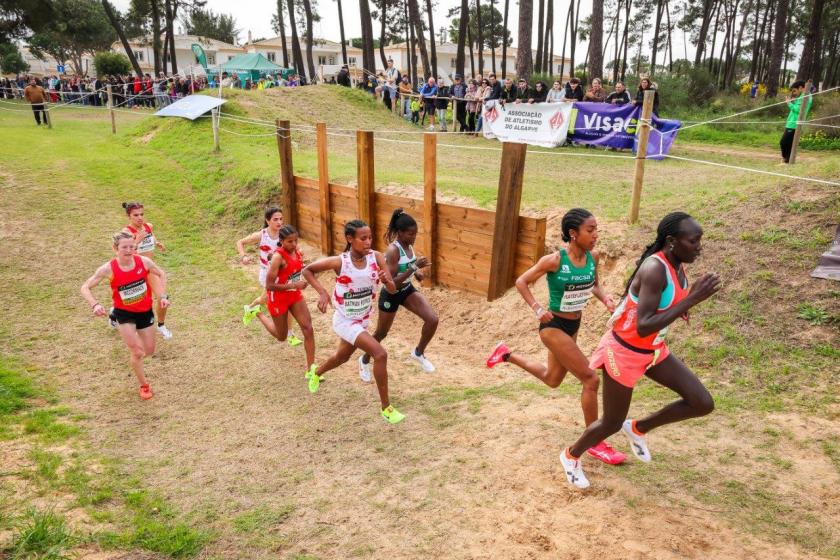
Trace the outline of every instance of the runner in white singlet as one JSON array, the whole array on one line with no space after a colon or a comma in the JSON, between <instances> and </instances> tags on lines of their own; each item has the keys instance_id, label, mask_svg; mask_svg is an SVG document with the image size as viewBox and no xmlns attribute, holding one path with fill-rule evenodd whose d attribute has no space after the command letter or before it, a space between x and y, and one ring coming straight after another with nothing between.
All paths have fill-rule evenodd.
<instances>
[{"instance_id":1,"label":"runner in white singlet","mask_svg":"<svg viewBox=\"0 0 840 560\"><path fill-rule=\"evenodd\" d=\"M344 232L347 242L345 250L341 255L323 258L307 266L303 272L303 277L319 294L318 309L325 314L329 305L334 306L333 327L340 340L337 350L312 373L307 374L309 390L313 393L317 392L323 375L347 361L358 347L374 359L373 373L380 397L383 418L394 425L404 419L404 415L391 405L388 392L387 353L381 345L367 330L378 286L381 282L388 293L396 293L396 287L382 254L371 249L372 235L370 227L362 220L353 220L345 224ZM336 275L335 287L331 296L314 275L331 269Z\"/></svg>"}]
</instances>

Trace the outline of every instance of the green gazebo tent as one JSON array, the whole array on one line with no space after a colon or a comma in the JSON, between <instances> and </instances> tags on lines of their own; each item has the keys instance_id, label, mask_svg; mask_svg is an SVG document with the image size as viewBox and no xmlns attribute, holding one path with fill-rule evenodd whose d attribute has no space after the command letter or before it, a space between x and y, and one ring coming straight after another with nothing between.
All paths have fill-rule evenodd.
<instances>
[{"instance_id":1,"label":"green gazebo tent","mask_svg":"<svg viewBox=\"0 0 840 560\"><path fill-rule=\"evenodd\" d=\"M209 70L209 73L220 76L225 72L230 76L235 72L243 83L249 78L254 82L262 76L269 74L273 76L278 74L285 78L294 73L294 69L284 68L270 61L259 53L248 53L233 57L226 62L216 66Z\"/></svg>"}]
</instances>

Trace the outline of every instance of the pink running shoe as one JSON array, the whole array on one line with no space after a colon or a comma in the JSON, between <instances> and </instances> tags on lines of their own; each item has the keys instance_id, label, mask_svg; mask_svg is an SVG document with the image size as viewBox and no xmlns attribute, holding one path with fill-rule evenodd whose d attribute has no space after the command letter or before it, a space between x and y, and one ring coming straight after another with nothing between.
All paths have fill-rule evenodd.
<instances>
[{"instance_id":1,"label":"pink running shoe","mask_svg":"<svg viewBox=\"0 0 840 560\"><path fill-rule=\"evenodd\" d=\"M500 363L504 361L503 356L511 352L509 348L503 341L498 343L487 360L486 364L489 369Z\"/></svg>"},{"instance_id":2,"label":"pink running shoe","mask_svg":"<svg viewBox=\"0 0 840 560\"><path fill-rule=\"evenodd\" d=\"M617 465L623 463L627 456L623 453L615 450L605 441L602 441L588 450L587 453L605 463L612 465Z\"/></svg>"}]
</instances>

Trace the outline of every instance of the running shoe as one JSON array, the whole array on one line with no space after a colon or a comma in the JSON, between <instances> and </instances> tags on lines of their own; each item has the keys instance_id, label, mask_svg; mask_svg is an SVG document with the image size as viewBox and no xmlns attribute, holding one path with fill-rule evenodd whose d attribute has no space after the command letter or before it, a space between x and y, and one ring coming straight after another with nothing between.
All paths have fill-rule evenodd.
<instances>
[{"instance_id":1,"label":"running shoe","mask_svg":"<svg viewBox=\"0 0 840 560\"><path fill-rule=\"evenodd\" d=\"M488 358L486 362L487 367L491 368L500 363L504 361L504 355L510 353L509 347L502 341L497 344Z\"/></svg>"},{"instance_id":2,"label":"running shoe","mask_svg":"<svg viewBox=\"0 0 840 560\"><path fill-rule=\"evenodd\" d=\"M389 405L387 408L382 410L381 414L384 419L391 424L396 424L402 421L406 417L402 413L397 410L393 405Z\"/></svg>"},{"instance_id":3,"label":"running shoe","mask_svg":"<svg viewBox=\"0 0 840 560\"><path fill-rule=\"evenodd\" d=\"M428 373L433 373L435 370L435 366L423 355L417 355L415 350L410 353L410 359L418 363L423 370Z\"/></svg>"},{"instance_id":4,"label":"running shoe","mask_svg":"<svg viewBox=\"0 0 840 560\"><path fill-rule=\"evenodd\" d=\"M602 441L587 451L588 454L598 459L607 464L616 465L623 463L627 457L624 453L617 451L609 445L606 441Z\"/></svg>"},{"instance_id":5,"label":"running shoe","mask_svg":"<svg viewBox=\"0 0 840 560\"><path fill-rule=\"evenodd\" d=\"M623 424L621 430L628 439L631 446L631 450L636 457L641 461L647 463L651 461L651 456L647 446L646 439L643 435L636 434L633 430L633 421L630 419L626 419Z\"/></svg>"},{"instance_id":6,"label":"running shoe","mask_svg":"<svg viewBox=\"0 0 840 560\"><path fill-rule=\"evenodd\" d=\"M161 334L164 340L169 340L172 338L172 334L170 330L164 325L158 325L157 327L157 331Z\"/></svg>"},{"instance_id":7,"label":"running shoe","mask_svg":"<svg viewBox=\"0 0 840 560\"><path fill-rule=\"evenodd\" d=\"M145 384L140 386L139 393L140 398L144 400L148 400L152 398L153 394L149 384Z\"/></svg>"},{"instance_id":8,"label":"running shoe","mask_svg":"<svg viewBox=\"0 0 840 560\"><path fill-rule=\"evenodd\" d=\"M580 459L575 460L567 455L567 448L560 452L560 460L565 472L568 482L572 485L580 489L584 489L589 488L590 484L583 471Z\"/></svg>"},{"instance_id":9,"label":"running shoe","mask_svg":"<svg viewBox=\"0 0 840 560\"><path fill-rule=\"evenodd\" d=\"M243 306L244 313L243 316L243 323L245 327L249 326L256 316L261 310L261 306L262 305L258 304L252 307L248 305Z\"/></svg>"},{"instance_id":10,"label":"running shoe","mask_svg":"<svg viewBox=\"0 0 840 560\"><path fill-rule=\"evenodd\" d=\"M308 388L310 392L314 394L318 391L321 381L321 377L314 372L314 371L310 369L310 374L308 380Z\"/></svg>"},{"instance_id":11,"label":"running shoe","mask_svg":"<svg viewBox=\"0 0 840 560\"><path fill-rule=\"evenodd\" d=\"M362 362L364 356L360 356L358 361L359 363L359 376L362 381L366 383L372 383L372 377L371 364Z\"/></svg>"},{"instance_id":12,"label":"running shoe","mask_svg":"<svg viewBox=\"0 0 840 560\"><path fill-rule=\"evenodd\" d=\"M294 347L299 345L303 343L302 342L299 338L295 336L293 332L289 331L287 335L287 340L290 346Z\"/></svg>"},{"instance_id":13,"label":"running shoe","mask_svg":"<svg viewBox=\"0 0 840 560\"><path fill-rule=\"evenodd\" d=\"M109 324L112 329L114 329L118 328L118 322L116 321L115 314L115 308L111 307L109 310L108 316Z\"/></svg>"},{"instance_id":14,"label":"running shoe","mask_svg":"<svg viewBox=\"0 0 840 560\"><path fill-rule=\"evenodd\" d=\"M317 366L314 362L305 373L305 379L310 379L312 375L314 375L317 370Z\"/></svg>"}]
</instances>

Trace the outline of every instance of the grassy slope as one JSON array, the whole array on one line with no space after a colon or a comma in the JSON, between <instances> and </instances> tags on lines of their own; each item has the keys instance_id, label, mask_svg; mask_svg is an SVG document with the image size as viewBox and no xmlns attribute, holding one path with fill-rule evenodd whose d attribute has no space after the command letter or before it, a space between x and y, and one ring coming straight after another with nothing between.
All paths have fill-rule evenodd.
<instances>
[{"instance_id":1,"label":"grassy slope","mask_svg":"<svg viewBox=\"0 0 840 560\"><path fill-rule=\"evenodd\" d=\"M669 161L648 165L642 225L632 229L611 221L625 214L629 184L629 161L529 155L524 203L536 209L586 205L606 221L603 241L619 270L639 252L658 216L673 207L675 197L708 228L706 265L721 270L728 287L714 302L698 310L690 336L678 340L673 347L709 382L718 401L718 415L701 423L708 428L703 444L715 452L713 461L698 460L696 446L676 447L652 469L630 469L627 474L642 490L642 508L669 500L715 508L736 527L764 539L781 539L828 556L840 556L840 537L828 521L834 511L821 504L829 495L784 484L787 477L802 475L791 445L821 457L839 471L840 440L818 426L837 427L836 374L838 338L835 324L817 326L796 317L807 308L823 310L830 320L840 315L840 291L829 283L808 280L806 275L840 215L840 196L829 188L781 183L777 180ZM86 339L74 341L73 333L91 328L76 296L80 279L108 254L102 240L122 223L116 201L140 197L154 212L154 221L173 251L161 261L174 276L173 289L178 305L203 312L203 317L180 317L179 328L202 331L224 353L229 349L222 332L240 302L229 294L246 292L251 282L229 266L230 239L257 226L256 209L276 195L277 158L273 138L222 137L223 153L212 155L209 124L152 119L132 125L139 117L120 116L120 135L110 138L105 120L59 112L54 133L30 128L27 116L2 117L19 142L3 147L3 264L4 306L15 320L0 325L3 353L36 365L49 378L65 382L68 369L81 368L99 379L105 405L118 408L128 397L114 385L107 360L123 361L123 351L115 344L105 357L86 352ZM291 535L261 535L267 527L281 526L296 507L258 493L230 519L218 514L227 508L211 499L203 507L188 507L185 517L166 505L164 520L192 522L218 534L217 550L298 550ZM229 110L261 117L288 117L295 123L312 123L312 115L327 114L331 130L362 121L376 127L402 127L355 92L319 88L317 95L277 92L265 97L248 96ZM164 507L158 498L136 497L137 482L165 468L160 459L151 457L128 468L133 481L97 504L85 504L90 514L113 524L95 541L116 546L145 546L131 537L144 522L131 513L138 507L152 517ZM515 399L523 388L536 399L548 399L542 388L520 382L512 395L507 384L471 389L442 387L405 398L444 428L463 425L465 410L478 410L492 398ZM499 161L495 153L441 148L439 177L445 191L486 206L493 201ZM377 142L377 181L381 184L420 184L421 152L409 145ZM331 137L331 177L351 181L355 171L352 138ZM66 255L66 245L38 232L67 230L79 259L58 272L59 278L45 276L40 264ZM806 154L797 174L838 176L837 158ZM295 171L314 177L311 134L296 132ZM679 152L771 169L760 155L709 153L678 144ZM49 319L57 328L44 334L40 323L25 320L49 292L57 304ZM30 442L32 468L39 472L62 472L41 442ZM67 386L58 393L86 409L101 400ZM647 384L639 390L639 404L651 406L669 395ZM36 500L29 493L19 502L5 492L4 511ZM496 146L482 141L446 137L445 144ZM753 441L754 450L727 437L733 429ZM241 133L264 131L260 128L234 123L223 125ZM38 240L35 246L17 247L9 241L20 236ZM568 382L560 391L571 404L578 387ZM41 160L35 175L31 173L32 151L37 145ZM140 412L133 402L118 422ZM629 507L638 507L639 495L625 495ZM78 420L94 429L104 418ZM186 487L179 494L187 504L195 504ZM160 360L174 359L173 351L163 348ZM20 522L6 514L6 527ZM105 442L105 449L119 449L115 442ZM45 259L31 260L33 249ZM222 357L206 357L218 366ZM114 475L101 482L113 485Z\"/></svg>"}]
</instances>

